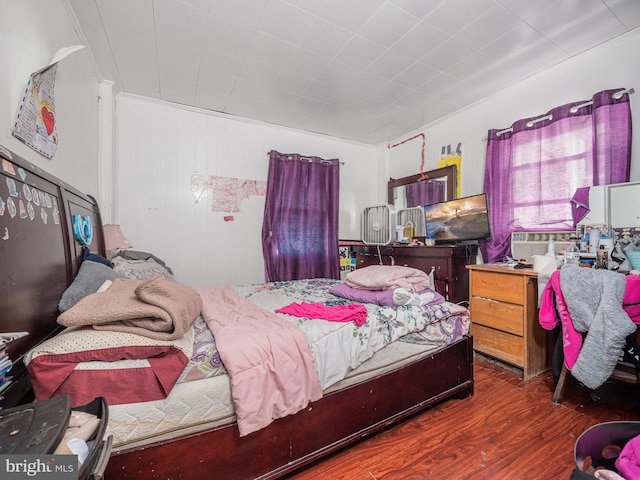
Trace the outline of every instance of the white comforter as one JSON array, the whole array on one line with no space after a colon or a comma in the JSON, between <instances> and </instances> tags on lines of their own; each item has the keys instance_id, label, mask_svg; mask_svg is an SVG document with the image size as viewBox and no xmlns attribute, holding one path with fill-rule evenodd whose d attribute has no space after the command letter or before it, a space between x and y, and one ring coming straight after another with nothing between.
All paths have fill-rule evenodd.
<instances>
[{"instance_id":1,"label":"white comforter","mask_svg":"<svg viewBox=\"0 0 640 480\"><path fill-rule=\"evenodd\" d=\"M467 309L448 302L438 305L387 307L367 304L368 318L364 326L358 327L352 322L346 323L304 319L284 314L277 314L297 326L306 334L322 388L326 388L343 379L349 371L370 358L376 351L408 334L416 332L427 332L437 324L439 330L443 321L454 315L462 316L468 325L469 313ZM302 280L287 282L277 282L272 285L241 285L233 287L238 293L264 309L273 312L294 302L317 302L326 305L351 303L328 292L329 287L338 282L329 280Z\"/></svg>"}]
</instances>

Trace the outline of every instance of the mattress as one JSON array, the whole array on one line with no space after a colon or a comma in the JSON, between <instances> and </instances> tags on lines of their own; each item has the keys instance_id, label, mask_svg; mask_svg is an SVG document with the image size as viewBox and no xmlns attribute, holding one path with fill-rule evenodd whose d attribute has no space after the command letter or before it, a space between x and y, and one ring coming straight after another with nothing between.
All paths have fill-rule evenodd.
<instances>
[{"instance_id":1,"label":"mattress","mask_svg":"<svg viewBox=\"0 0 640 480\"><path fill-rule=\"evenodd\" d=\"M123 450L200 432L235 422L235 416L228 374L224 374L177 384L166 399L148 402L109 406L109 421L106 435L113 435L113 451ZM443 347L435 345L400 342L394 342L375 353L373 357L348 373L346 378L326 389L324 395L381 375L431 355Z\"/></svg>"},{"instance_id":2,"label":"mattress","mask_svg":"<svg viewBox=\"0 0 640 480\"><path fill-rule=\"evenodd\" d=\"M432 354L439 349L456 342L469 332L469 310L447 302L437 302L433 305L393 307L366 304L369 320L363 328L356 327L353 322L339 323L280 315L303 330L307 336L323 388L323 394L327 394L370 379ZM194 324L195 335L193 356L174 388L165 399L111 406L107 433L113 435L114 450L131 448L207 430L236 421L230 379L216 351L215 339L200 317ZM353 303L329 293L329 289L340 281L313 279L258 285L234 285L237 292L266 310L275 311L292 300L321 303L325 305Z\"/></svg>"}]
</instances>

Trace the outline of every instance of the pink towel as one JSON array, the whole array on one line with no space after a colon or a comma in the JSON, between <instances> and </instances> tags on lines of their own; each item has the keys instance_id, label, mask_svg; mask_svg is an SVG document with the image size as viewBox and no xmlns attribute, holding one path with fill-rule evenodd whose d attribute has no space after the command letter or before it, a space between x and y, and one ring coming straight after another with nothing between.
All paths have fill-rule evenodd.
<instances>
[{"instance_id":1,"label":"pink towel","mask_svg":"<svg viewBox=\"0 0 640 480\"><path fill-rule=\"evenodd\" d=\"M352 321L359 327L365 323L367 318L367 311L365 306L360 304L356 304L328 306L318 303L313 304L304 302L300 303L294 303L276 310L276 313L285 313L293 316L316 319L323 319L328 321L341 322L348 322Z\"/></svg>"}]
</instances>

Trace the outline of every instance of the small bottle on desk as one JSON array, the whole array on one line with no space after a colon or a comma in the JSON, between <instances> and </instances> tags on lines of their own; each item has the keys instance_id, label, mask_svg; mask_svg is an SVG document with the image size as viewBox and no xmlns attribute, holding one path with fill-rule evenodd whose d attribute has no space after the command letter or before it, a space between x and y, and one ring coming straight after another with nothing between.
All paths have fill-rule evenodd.
<instances>
[{"instance_id":1,"label":"small bottle on desk","mask_svg":"<svg viewBox=\"0 0 640 480\"><path fill-rule=\"evenodd\" d=\"M569 265L569 264L578 266L580 262L580 250L576 242L577 242L576 238L572 236L564 256L565 256L564 261L565 265Z\"/></svg>"}]
</instances>

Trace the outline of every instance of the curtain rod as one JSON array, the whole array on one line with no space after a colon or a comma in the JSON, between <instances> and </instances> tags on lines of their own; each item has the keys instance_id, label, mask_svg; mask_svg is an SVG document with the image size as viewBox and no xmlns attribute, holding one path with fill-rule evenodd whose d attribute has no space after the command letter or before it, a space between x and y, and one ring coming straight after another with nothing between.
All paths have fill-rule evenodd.
<instances>
[{"instance_id":1,"label":"curtain rod","mask_svg":"<svg viewBox=\"0 0 640 480\"><path fill-rule=\"evenodd\" d=\"M311 161L311 158L307 156L302 156L301 154L300 159L300 160ZM321 162L319 163L325 163L325 164L334 162L332 161L334 160L329 160L321 159ZM346 163L342 161L337 162L341 165L343 165ZM267 152L267 155L270 156L271 154L271 152Z\"/></svg>"},{"instance_id":2,"label":"curtain rod","mask_svg":"<svg viewBox=\"0 0 640 480\"><path fill-rule=\"evenodd\" d=\"M614 93L613 93L612 97L617 100L621 98L625 93L630 94L628 95L635 93L634 87L629 89L626 89L618 91ZM589 101L572 107L571 106L570 113L577 113L578 110L585 107L589 106L593 104L593 101Z\"/></svg>"},{"instance_id":3,"label":"curtain rod","mask_svg":"<svg viewBox=\"0 0 640 480\"><path fill-rule=\"evenodd\" d=\"M636 92L633 87L628 89L625 89L614 92L611 96L616 100L621 98L625 93L630 95ZM588 101L581 104L571 107L569 111L574 114L578 112L582 108L593 105L593 101ZM548 120L552 120L552 115L547 115L527 122L526 126L531 127L535 124L541 121ZM504 135L502 134L513 132L513 128L511 127L496 132L496 135L499 136ZM483 137L483 140L487 141L487 137Z\"/></svg>"}]
</instances>

